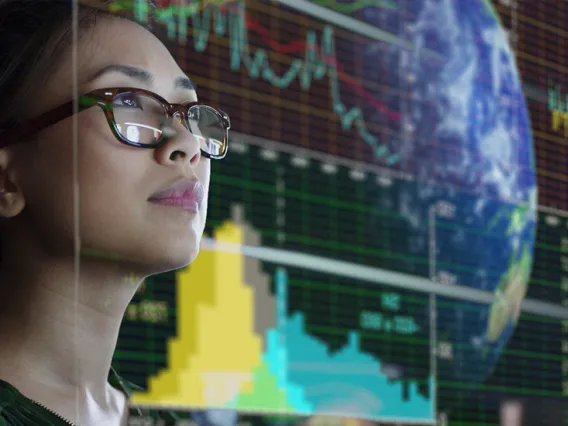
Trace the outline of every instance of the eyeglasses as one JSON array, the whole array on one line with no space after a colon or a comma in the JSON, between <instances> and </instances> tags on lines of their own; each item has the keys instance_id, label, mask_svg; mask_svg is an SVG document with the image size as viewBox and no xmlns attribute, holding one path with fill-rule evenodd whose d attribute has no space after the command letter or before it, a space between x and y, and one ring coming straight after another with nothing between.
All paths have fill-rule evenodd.
<instances>
[{"instance_id":1,"label":"eyeglasses","mask_svg":"<svg viewBox=\"0 0 568 426\"><path fill-rule=\"evenodd\" d=\"M116 138L122 143L139 148L157 148L177 133L171 123L176 118L199 142L202 155L211 159L221 159L226 156L228 145L228 132L230 128L230 119L226 113L198 102L182 104L171 104L157 94L143 89L121 87L95 90L79 97L78 113L94 106L99 106L104 112L111 130ZM74 103L71 101L16 127L10 128L0 133L0 148L19 142L52 125L74 114Z\"/></svg>"}]
</instances>

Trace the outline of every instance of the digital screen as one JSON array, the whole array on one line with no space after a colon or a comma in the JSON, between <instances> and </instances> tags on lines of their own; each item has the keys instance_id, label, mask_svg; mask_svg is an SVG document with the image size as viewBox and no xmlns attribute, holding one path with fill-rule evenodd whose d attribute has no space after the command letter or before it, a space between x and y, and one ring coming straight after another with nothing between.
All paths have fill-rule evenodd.
<instances>
[{"instance_id":1,"label":"digital screen","mask_svg":"<svg viewBox=\"0 0 568 426\"><path fill-rule=\"evenodd\" d=\"M562 399L568 392L568 226L566 138L568 134L568 85L564 52L568 13L564 1L470 1L471 12L444 16L442 2L414 0L340 1L309 0L183 2L159 2L156 10L141 7L145 2L124 2L123 8L134 8L140 19L157 18L160 33L185 72L197 83L199 99L227 112L233 124L228 156L212 165L207 225L198 259L186 269L148 278L126 311L113 364L122 376L142 387L133 396L132 405L180 416L173 424L193 424L188 411L214 410L210 424L222 424L234 409L242 426L291 424L354 425L568 425ZM472 45L494 47L469 64ZM456 27L470 15L479 17Z\"/></svg>"},{"instance_id":2,"label":"digital screen","mask_svg":"<svg viewBox=\"0 0 568 426\"><path fill-rule=\"evenodd\" d=\"M340 235L357 234L357 227L372 220L372 213L359 212L360 218L337 223L343 212L334 203L357 207L357 180L350 179L347 167L337 170L344 197L333 197L332 179L321 171L324 164L312 159L310 168L298 168L301 202L277 193L280 173L274 163L294 165L290 154L235 142L234 151L212 175L212 201L209 211L208 232L198 261L187 270L148 279L127 310L115 358L119 371L128 379L154 392L140 395L140 403L160 408L162 399L183 411L191 407L222 407L223 393L233 394L240 381L254 380L255 388L235 406L241 411L314 415L308 408L284 403L281 393L295 392L298 381L314 393L321 384L321 404L344 416L356 417L380 403L360 380L371 377L382 402L397 407L390 416L371 419L430 424L438 420L441 412L458 422L476 422L480 415L497 423L501 396L563 395L563 374L568 374L568 362L561 361L568 350L562 339L568 329L568 321L537 314L523 313L491 376L482 384L474 385L455 380L455 363L464 362L473 375L476 365L467 364L475 354L463 350L464 341L453 342L448 330L456 304L462 314L474 317L486 305L466 300L467 295L448 297L412 289L412 277L428 276L428 270L419 257L414 262L401 262L394 280L386 274L392 258L413 258L413 251L399 243L408 231L394 215L384 210L381 216L382 235L389 235L376 244L363 231L350 247ZM568 240L568 218L540 211L534 269L527 298L549 302L560 299L564 292L560 285L568 269L560 249ZM318 249L318 236L310 234L309 217L301 210L318 211L318 222L338 229L335 241L329 238L326 247ZM292 219L281 226L281 236L275 232L279 218L266 213L266 204L282 205L282 214ZM372 196L388 199L398 195L395 185L410 184L396 180ZM271 367L290 378L284 385L261 376ZM352 390L352 402L333 394L333 385ZM187 385L188 397L171 395L176 383ZM309 253L308 264L298 268L294 253ZM251 162L250 175L244 180L239 166ZM343 260L335 269L327 259L334 254ZM277 243L284 235L294 241L290 245ZM236 369L243 374L231 379L226 372ZM364 264L386 265L366 272ZM287 352L287 358L277 363L279 350ZM212 370L219 371L217 388ZM285 341L285 347L277 345L278 336ZM238 361L226 354L243 355ZM294 227L306 230L295 234ZM338 398L342 405L332 406Z\"/></svg>"}]
</instances>

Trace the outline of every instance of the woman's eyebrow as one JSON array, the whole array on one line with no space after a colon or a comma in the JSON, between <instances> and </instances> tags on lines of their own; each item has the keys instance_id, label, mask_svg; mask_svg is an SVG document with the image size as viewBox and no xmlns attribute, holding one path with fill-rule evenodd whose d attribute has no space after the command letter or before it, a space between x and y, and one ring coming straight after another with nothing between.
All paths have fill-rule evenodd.
<instances>
[{"instance_id":1,"label":"woman's eyebrow","mask_svg":"<svg viewBox=\"0 0 568 426\"><path fill-rule=\"evenodd\" d=\"M92 75L86 82L91 82L96 79L107 73L114 72L118 72L135 79L148 86L152 85L155 79L153 74L146 70L133 66L121 64L111 64L102 68ZM187 77L178 77L174 83L174 88L178 88L190 90L195 90L196 88L195 84Z\"/></svg>"},{"instance_id":2,"label":"woman's eyebrow","mask_svg":"<svg viewBox=\"0 0 568 426\"><path fill-rule=\"evenodd\" d=\"M196 86L191 80L189 77L178 77L175 81L174 87L176 88L180 88L190 90L196 90Z\"/></svg>"},{"instance_id":3,"label":"woman's eyebrow","mask_svg":"<svg viewBox=\"0 0 568 426\"><path fill-rule=\"evenodd\" d=\"M127 65L119 64L110 64L100 69L91 76L86 81L91 82L95 80L108 73L117 72L140 81L141 82L149 86L151 86L154 80L153 75L149 72L143 69L136 67Z\"/></svg>"}]
</instances>

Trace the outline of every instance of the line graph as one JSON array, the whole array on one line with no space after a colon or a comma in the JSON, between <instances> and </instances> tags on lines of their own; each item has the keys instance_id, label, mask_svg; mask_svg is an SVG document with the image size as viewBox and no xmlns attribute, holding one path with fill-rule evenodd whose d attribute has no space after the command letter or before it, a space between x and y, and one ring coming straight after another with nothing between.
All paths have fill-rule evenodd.
<instances>
[{"instance_id":1,"label":"line graph","mask_svg":"<svg viewBox=\"0 0 568 426\"><path fill-rule=\"evenodd\" d=\"M397 9L398 5L395 1L389 0L382 0L378 1L374 0L356 0L349 3L340 3L335 0L317 0L314 2L321 6L327 7L337 11L341 13L351 13L358 10L363 9L367 7L377 7L389 9Z\"/></svg>"},{"instance_id":2,"label":"line graph","mask_svg":"<svg viewBox=\"0 0 568 426\"><path fill-rule=\"evenodd\" d=\"M240 1L216 8L201 8L197 2L191 2L183 6L171 5L162 9L150 10L147 0L139 0L135 2L122 2L116 5L114 10L134 9L136 15L143 22L148 22L151 12L157 21L166 25L169 38L173 40L177 37L179 43L184 44L188 38L189 26L193 32L194 51L201 53L207 49L209 39L212 34L219 36L229 36L230 50L230 69L237 72L244 65L251 79L255 80L260 78L281 89L289 87L294 81L298 80L303 90L308 91L314 80L328 79L333 111L338 115L342 129L346 130L354 127L360 136L372 149L378 158L384 158L388 165L395 165L400 159L400 155L391 151L389 147L368 131L367 123L360 108L346 106L341 99L339 81L343 81L362 97L371 106L384 114L388 120L400 121L400 113L391 110L367 91L353 78L347 75L337 59L333 26L326 25L321 34L319 48L316 31L308 31L305 41L283 46L271 39L267 30L261 26L259 22L247 16L244 2ZM257 49L251 56L248 33L250 29L257 31L265 41L269 47L282 53L304 51L304 59L294 59L289 68L282 76L278 76L270 65L267 49ZM393 41L394 36L385 37L389 42Z\"/></svg>"},{"instance_id":3,"label":"line graph","mask_svg":"<svg viewBox=\"0 0 568 426\"><path fill-rule=\"evenodd\" d=\"M326 52L316 46L314 46L319 56L323 58L325 63L336 68L339 79L348 85L370 105L383 113L391 120L400 120L401 116L400 112L395 112L389 109L388 106L379 100L370 93L354 78L345 73L343 67L336 57L335 52L331 56L331 52ZM280 53L296 53L303 50L307 51L312 48L307 42L301 42L285 45L279 43L272 39L267 29L262 26L258 21L247 17L247 28L255 30L260 35L270 48ZM333 33L329 30L325 35L332 41ZM307 82L305 89L308 90L310 86ZM278 87L283 88L286 86L279 86ZM336 94L337 88L334 92Z\"/></svg>"},{"instance_id":4,"label":"line graph","mask_svg":"<svg viewBox=\"0 0 568 426\"><path fill-rule=\"evenodd\" d=\"M317 11L317 17L324 20L334 26L348 30L361 33L359 28L361 21L346 15L367 7L381 7L394 10L399 8L398 4L390 0L385 0L378 2L374 0L358 0L348 3L339 3L335 0L314 0L313 3L320 7ZM175 16L180 16L182 12L187 15L195 13L208 7L228 8L235 0L210 0L203 5L197 3L184 6L178 6L171 4L172 0L168 0L162 7L158 1L159 8L156 12L163 22L169 22ZM300 42L283 45L272 39L268 30L260 25L254 20L247 17L247 27L258 32L272 49L282 54L295 53L306 49L305 42ZM339 61L332 61L328 59L328 64L337 66L340 80L349 85L355 90L371 105L382 111L382 103L366 91L354 78L343 72L343 67ZM524 90L527 98L543 103L549 102L548 92L533 85L524 83ZM365 36L381 41L392 42L391 38L376 32L376 28L372 27L374 31L369 31L367 27L363 25ZM133 8L132 0L119 1L110 6L110 10L118 12L122 10ZM305 4L300 0L278 0L283 4L303 10ZM424 49L425 52L433 57L439 57L435 52ZM521 19L530 22L537 22L527 17L521 17ZM329 8L334 10L330 11L323 8Z\"/></svg>"},{"instance_id":5,"label":"line graph","mask_svg":"<svg viewBox=\"0 0 568 426\"><path fill-rule=\"evenodd\" d=\"M338 118L340 128L346 132L354 130L370 149L372 155L390 167L401 161L401 139L412 137L414 128L410 118L402 122L402 113L405 102L413 102L409 99L388 105L385 100L394 97L387 92L379 98L364 86L373 85L349 74L339 60L336 45L336 26L360 33L355 27L365 28L366 38L412 49L412 44L391 33L373 27L367 31L368 24L316 4L299 0L280 0L276 2L294 9L312 15L326 22L320 30L308 28L304 39L285 42L277 41L268 27L260 23L259 19L250 15L244 1L215 2L215 7L210 6L204 7L197 1L189 1L182 5L171 5L153 10L149 8L146 0L120 2L120 7L133 9L143 22L153 18L167 28L168 37L182 45L193 44L193 50L198 53L206 53L214 36L228 42L229 69L237 73L243 69L251 80L262 80L279 89L291 89L297 82L303 92L311 92L314 86L320 82L329 87L330 108ZM270 62L270 54L293 55L278 73L276 64ZM443 144L435 148L446 153L455 152L457 147ZM421 48L420 56L442 58L438 53ZM363 106L349 106L360 100L364 102ZM250 40L252 33L258 36L252 44ZM341 55L341 61L345 62L350 59ZM383 118L386 123L379 127ZM385 90L390 90L389 86L385 85Z\"/></svg>"},{"instance_id":6,"label":"line graph","mask_svg":"<svg viewBox=\"0 0 568 426\"><path fill-rule=\"evenodd\" d=\"M315 0L316 4L335 10L341 13L349 13L369 7L375 7L395 10L398 8L398 4L392 0L357 0L347 3L342 3L335 0ZM174 0L155 0L156 5L161 8L165 8L171 6L176 7ZM204 6L219 6L228 1L226 0L208 0L204 2Z\"/></svg>"}]
</instances>

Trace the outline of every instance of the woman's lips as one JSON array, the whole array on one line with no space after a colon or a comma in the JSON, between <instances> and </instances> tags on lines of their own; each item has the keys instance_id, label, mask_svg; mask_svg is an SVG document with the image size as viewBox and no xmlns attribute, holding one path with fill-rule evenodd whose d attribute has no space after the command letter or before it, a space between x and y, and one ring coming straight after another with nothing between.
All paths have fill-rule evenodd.
<instances>
[{"instance_id":1,"label":"woman's lips","mask_svg":"<svg viewBox=\"0 0 568 426\"><path fill-rule=\"evenodd\" d=\"M148 200L153 203L158 204L169 206L175 206L180 207L187 211L198 213L200 204L195 197L165 197L167 198L152 199Z\"/></svg>"},{"instance_id":2,"label":"woman's lips","mask_svg":"<svg viewBox=\"0 0 568 426\"><path fill-rule=\"evenodd\" d=\"M205 197L205 190L203 186L198 180L192 179L185 179L179 181L173 185L164 190L154 194L149 199L150 202L168 206L180 207L187 211L197 213Z\"/></svg>"}]
</instances>

